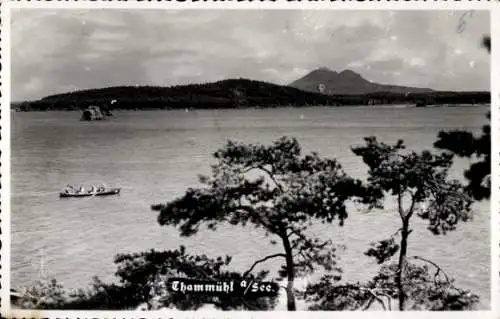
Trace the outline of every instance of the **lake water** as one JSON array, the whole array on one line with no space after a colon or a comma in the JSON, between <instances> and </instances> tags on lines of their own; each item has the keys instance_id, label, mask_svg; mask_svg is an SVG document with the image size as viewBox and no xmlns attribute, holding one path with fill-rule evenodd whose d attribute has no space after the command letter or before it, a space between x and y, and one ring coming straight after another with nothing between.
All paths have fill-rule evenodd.
<instances>
[{"instance_id":1,"label":"lake water","mask_svg":"<svg viewBox=\"0 0 500 319\"><path fill-rule=\"evenodd\" d=\"M94 274L105 280L113 280L114 270L113 258L116 253L137 252L152 249L173 249L182 244L191 252L216 256L228 254L233 256L232 269L246 270L256 259L279 250L269 244L262 232L249 227L222 227L216 232L205 230L190 238L181 238L175 228L158 226L156 212L150 211L150 205L166 202L180 196L187 187L197 185L197 173L208 173L211 154L229 139L255 143L269 143L283 135L296 137L306 151L318 151L322 156L337 157L348 173L356 177L366 177L367 168L350 150L350 146L361 143L364 136L375 135L387 143L403 138L410 149L431 148L439 130L461 128L479 133L486 120L487 108L409 108L390 106L373 107L227 110L117 112L110 121L92 122L79 122L79 112L12 113L12 210L11 214L12 242L12 287L18 287L30 284L42 275L56 278L68 288L87 286ZM437 262L455 279L458 286L469 289L481 296L481 309L490 308L490 216L489 201L474 204L475 220L459 226L458 230L438 238L427 231L424 223L414 217L414 231L410 237L409 254L424 256ZM363 280L376 273L378 266L372 259L363 255L371 241L384 239L399 229L399 218L395 214L393 202L388 202L386 210L367 213L351 210L344 227L333 225L313 225L315 233L347 246L340 254L345 280ZM122 193L115 197L76 199L59 199L58 194L66 184L87 184L101 182L122 188ZM460 178L469 161L460 159L453 168L453 175ZM279 262L275 259L262 266L271 269L278 269Z\"/></svg>"}]
</instances>

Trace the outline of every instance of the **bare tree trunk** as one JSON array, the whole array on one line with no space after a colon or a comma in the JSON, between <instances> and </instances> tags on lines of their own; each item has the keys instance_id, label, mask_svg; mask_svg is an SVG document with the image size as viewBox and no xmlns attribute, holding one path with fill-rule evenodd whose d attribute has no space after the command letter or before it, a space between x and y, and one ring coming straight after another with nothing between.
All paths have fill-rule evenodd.
<instances>
[{"instance_id":1,"label":"bare tree trunk","mask_svg":"<svg viewBox=\"0 0 500 319\"><path fill-rule=\"evenodd\" d=\"M294 287L295 271L291 246L288 238L285 234L282 238L286 256L287 280L288 280L286 292L287 292L287 309L290 311L296 311L296 305L294 291L293 292Z\"/></svg>"},{"instance_id":2,"label":"bare tree trunk","mask_svg":"<svg viewBox=\"0 0 500 319\"><path fill-rule=\"evenodd\" d=\"M407 254L407 247L409 231L409 218L405 218L403 221L403 225L401 233L400 254L399 256L398 269L396 280L398 290L399 308L400 311L405 311L405 306L406 296L404 290L403 284L404 270Z\"/></svg>"}]
</instances>

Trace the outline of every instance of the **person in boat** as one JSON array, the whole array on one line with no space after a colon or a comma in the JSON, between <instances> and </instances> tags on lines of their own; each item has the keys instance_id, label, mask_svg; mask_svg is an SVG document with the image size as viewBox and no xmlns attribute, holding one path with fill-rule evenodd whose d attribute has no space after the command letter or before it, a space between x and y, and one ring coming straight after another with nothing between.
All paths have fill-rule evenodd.
<instances>
[{"instance_id":1,"label":"person in boat","mask_svg":"<svg viewBox=\"0 0 500 319\"><path fill-rule=\"evenodd\" d=\"M74 188L70 185L68 184L65 189L66 190L64 190L66 194L73 193L75 192Z\"/></svg>"},{"instance_id":2,"label":"person in boat","mask_svg":"<svg viewBox=\"0 0 500 319\"><path fill-rule=\"evenodd\" d=\"M97 193L98 191L97 187L94 185L92 185L90 191L90 193Z\"/></svg>"},{"instance_id":3,"label":"person in boat","mask_svg":"<svg viewBox=\"0 0 500 319\"><path fill-rule=\"evenodd\" d=\"M85 190L83 186L80 187L78 192L81 194L83 194Z\"/></svg>"}]
</instances>

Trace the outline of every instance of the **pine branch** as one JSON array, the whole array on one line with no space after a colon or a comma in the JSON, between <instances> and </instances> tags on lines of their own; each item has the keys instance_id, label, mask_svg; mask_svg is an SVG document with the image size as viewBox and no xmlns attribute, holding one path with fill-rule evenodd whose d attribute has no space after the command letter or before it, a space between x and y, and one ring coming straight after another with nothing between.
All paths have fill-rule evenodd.
<instances>
[{"instance_id":1,"label":"pine branch","mask_svg":"<svg viewBox=\"0 0 500 319\"><path fill-rule=\"evenodd\" d=\"M435 280L439 274L440 273L442 273L444 276L447 282L451 287L452 283L452 282L446 272L439 266L434 262L428 259L418 256L412 256L407 259L414 259L423 261L428 263L432 265L437 269L435 275L434 274Z\"/></svg>"},{"instance_id":2,"label":"pine branch","mask_svg":"<svg viewBox=\"0 0 500 319\"><path fill-rule=\"evenodd\" d=\"M280 191L282 194L284 191L284 190L282 186L277 180L274 174L263 166L261 165L254 165L256 166L251 166L242 171L243 174L247 173L255 169L258 169L265 173L274 183L275 185Z\"/></svg>"},{"instance_id":3,"label":"pine branch","mask_svg":"<svg viewBox=\"0 0 500 319\"><path fill-rule=\"evenodd\" d=\"M280 257L286 258L286 255L282 253L278 253L276 254L270 255L256 261L243 275L243 277L246 277L255 267L258 264L273 258Z\"/></svg>"}]
</instances>

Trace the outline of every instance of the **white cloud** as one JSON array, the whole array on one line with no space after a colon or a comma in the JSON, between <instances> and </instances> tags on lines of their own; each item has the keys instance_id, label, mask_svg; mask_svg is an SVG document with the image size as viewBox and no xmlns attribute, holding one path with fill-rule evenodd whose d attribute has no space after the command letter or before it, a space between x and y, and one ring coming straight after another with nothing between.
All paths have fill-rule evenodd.
<instances>
[{"instance_id":1,"label":"white cloud","mask_svg":"<svg viewBox=\"0 0 500 319\"><path fill-rule=\"evenodd\" d=\"M413 67L417 67L419 68L425 66L425 62L422 58L416 57L414 57L409 60L409 65Z\"/></svg>"},{"instance_id":2,"label":"white cloud","mask_svg":"<svg viewBox=\"0 0 500 319\"><path fill-rule=\"evenodd\" d=\"M354 62L350 62L347 66L349 68L359 68L363 66L364 64L364 62L362 61L352 61Z\"/></svg>"},{"instance_id":3,"label":"white cloud","mask_svg":"<svg viewBox=\"0 0 500 319\"><path fill-rule=\"evenodd\" d=\"M374 82L429 87L448 90L489 89L489 55L480 45L481 37L489 32L489 17L487 12L476 12L468 21L466 29L461 33L456 32L459 15L443 11L402 11L398 12L368 11L240 10L236 11L210 10L197 11L147 10L67 10L51 11L24 9L13 14L12 25L12 96L15 100L39 98L46 95L66 91L70 82L76 89L131 84L171 85L218 80L227 77L243 77L283 84L290 83L315 68L325 66L339 71L350 67Z\"/></svg>"}]
</instances>

